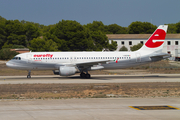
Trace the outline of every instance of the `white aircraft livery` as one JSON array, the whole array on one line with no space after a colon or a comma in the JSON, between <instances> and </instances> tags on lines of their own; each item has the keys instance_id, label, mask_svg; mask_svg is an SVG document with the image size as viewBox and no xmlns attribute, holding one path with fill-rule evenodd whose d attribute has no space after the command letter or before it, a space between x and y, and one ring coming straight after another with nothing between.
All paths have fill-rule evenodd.
<instances>
[{"instance_id":1,"label":"white aircraft livery","mask_svg":"<svg viewBox=\"0 0 180 120\"><path fill-rule=\"evenodd\" d=\"M89 52L32 52L24 53L16 55L13 59L7 62L6 65L11 68L24 70L28 70L28 73L27 78L31 78L31 70L53 70L54 74L64 76L69 76L79 72L80 73L80 77L85 78L90 78L90 74L87 72L91 70L108 69L117 69L126 68L157 61L170 57L170 55L166 53L163 53L162 50L168 26L166 25L160 25L155 31L149 38L145 44L138 50L133 52L120 52L116 51L112 52L93 52L95 51Z\"/></svg>"}]
</instances>

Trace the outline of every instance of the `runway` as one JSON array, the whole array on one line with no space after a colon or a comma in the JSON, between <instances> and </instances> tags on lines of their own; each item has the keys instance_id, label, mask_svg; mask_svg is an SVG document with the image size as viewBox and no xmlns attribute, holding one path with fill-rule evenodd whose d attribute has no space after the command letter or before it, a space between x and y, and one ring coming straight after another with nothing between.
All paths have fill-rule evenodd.
<instances>
[{"instance_id":1,"label":"runway","mask_svg":"<svg viewBox=\"0 0 180 120\"><path fill-rule=\"evenodd\" d=\"M142 82L180 82L180 75L178 74L150 74L148 75L91 75L93 76L89 79L83 79L76 75L74 76L67 77L63 77L55 75L37 76L32 76L32 78L31 79L27 79L26 76L0 76L0 84L26 84L43 83L125 83Z\"/></svg>"},{"instance_id":2,"label":"runway","mask_svg":"<svg viewBox=\"0 0 180 120\"><path fill-rule=\"evenodd\" d=\"M40 99L41 100L35 99L0 99L0 119L3 120L25 120L23 119L30 120L60 120L58 119L67 120L85 120L83 119L90 120L116 120L121 119L130 120L134 119L143 120L170 120L168 119L176 120L180 120L180 101L179 97L163 97L161 98L99 98L69 99L44 99L46 100ZM151 74L147 75L92 75L92 79L82 79L78 76L64 77L52 75L46 76L34 76L33 74L31 79L27 79L26 76L0 76L0 84L23 84L46 83L62 83L60 84L67 83L106 83L120 83L153 82L180 82L180 75L176 74ZM171 106L178 109L154 110L139 110L129 107L131 106Z\"/></svg>"},{"instance_id":3,"label":"runway","mask_svg":"<svg viewBox=\"0 0 180 120\"><path fill-rule=\"evenodd\" d=\"M133 120L168 120L172 119L173 120L179 120L180 118L180 113L179 115L180 110L171 110L173 109L165 110L138 110L128 107L131 106L150 106L169 105L178 108L180 108L180 99L178 98L149 98L151 99L145 98L92 98L90 99L72 99L50 100L25 100L23 101L7 100L0 101L0 119L3 120L59 120L113 120Z\"/></svg>"}]
</instances>

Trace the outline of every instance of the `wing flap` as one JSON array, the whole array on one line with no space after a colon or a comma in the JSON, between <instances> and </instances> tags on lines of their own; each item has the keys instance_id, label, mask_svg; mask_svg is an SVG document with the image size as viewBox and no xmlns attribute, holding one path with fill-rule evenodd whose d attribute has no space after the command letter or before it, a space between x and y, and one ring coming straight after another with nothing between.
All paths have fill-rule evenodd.
<instances>
[{"instance_id":1,"label":"wing flap","mask_svg":"<svg viewBox=\"0 0 180 120\"><path fill-rule=\"evenodd\" d=\"M86 62L76 63L77 66L89 66L98 65L105 64L111 60L102 60L104 61L101 60L99 61L91 61L87 62L89 61Z\"/></svg>"}]
</instances>

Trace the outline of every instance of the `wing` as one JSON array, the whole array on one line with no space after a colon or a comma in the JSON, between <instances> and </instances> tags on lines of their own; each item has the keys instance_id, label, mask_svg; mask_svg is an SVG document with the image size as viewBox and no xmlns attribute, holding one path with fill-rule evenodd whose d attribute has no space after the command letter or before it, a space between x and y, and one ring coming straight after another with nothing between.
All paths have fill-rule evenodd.
<instances>
[{"instance_id":1,"label":"wing","mask_svg":"<svg viewBox=\"0 0 180 120\"><path fill-rule=\"evenodd\" d=\"M110 64L108 63L112 61L108 60L102 60L104 61L100 60L98 61L93 61L78 63L76 63L76 65L79 69L80 71L85 69L94 70L102 69L105 68L101 65L103 64Z\"/></svg>"},{"instance_id":2,"label":"wing","mask_svg":"<svg viewBox=\"0 0 180 120\"><path fill-rule=\"evenodd\" d=\"M105 63L110 62L110 60L103 60L105 61L100 60L98 61L94 61L84 62L76 63L77 66L91 66L96 65L107 64Z\"/></svg>"},{"instance_id":3,"label":"wing","mask_svg":"<svg viewBox=\"0 0 180 120\"><path fill-rule=\"evenodd\" d=\"M104 67L103 68L102 64L109 64L109 63L113 61L111 60L98 60L96 61L90 61L82 62L70 63L60 64L56 64L57 68L60 66L73 66L77 68L78 69L80 70L78 71L86 70L84 69L93 70L103 69Z\"/></svg>"}]
</instances>

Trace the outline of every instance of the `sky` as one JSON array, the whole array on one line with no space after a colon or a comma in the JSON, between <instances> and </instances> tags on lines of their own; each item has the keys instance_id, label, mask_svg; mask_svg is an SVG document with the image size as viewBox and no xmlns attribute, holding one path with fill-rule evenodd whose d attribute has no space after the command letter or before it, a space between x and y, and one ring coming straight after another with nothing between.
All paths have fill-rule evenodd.
<instances>
[{"instance_id":1,"label":"sky","mask_svg":"<svg viewBox=\"0 0 180 120\"><path fill-rule=\"evenodd\" d=\"M174 23L180 22L180 0L0 0L0 16L8 20L13 20L17 19L21 21L22 20L38 23L46 25L55 24L62 20L62 19L67 20L74 20L78 22L83 25L86 24L91 23L94 21L102 21L106 25L114 24L114 23L124 27L128 27L132 22L138 21L145 22L149 22L155 25Z\"/></svg>"}]
</instances>

